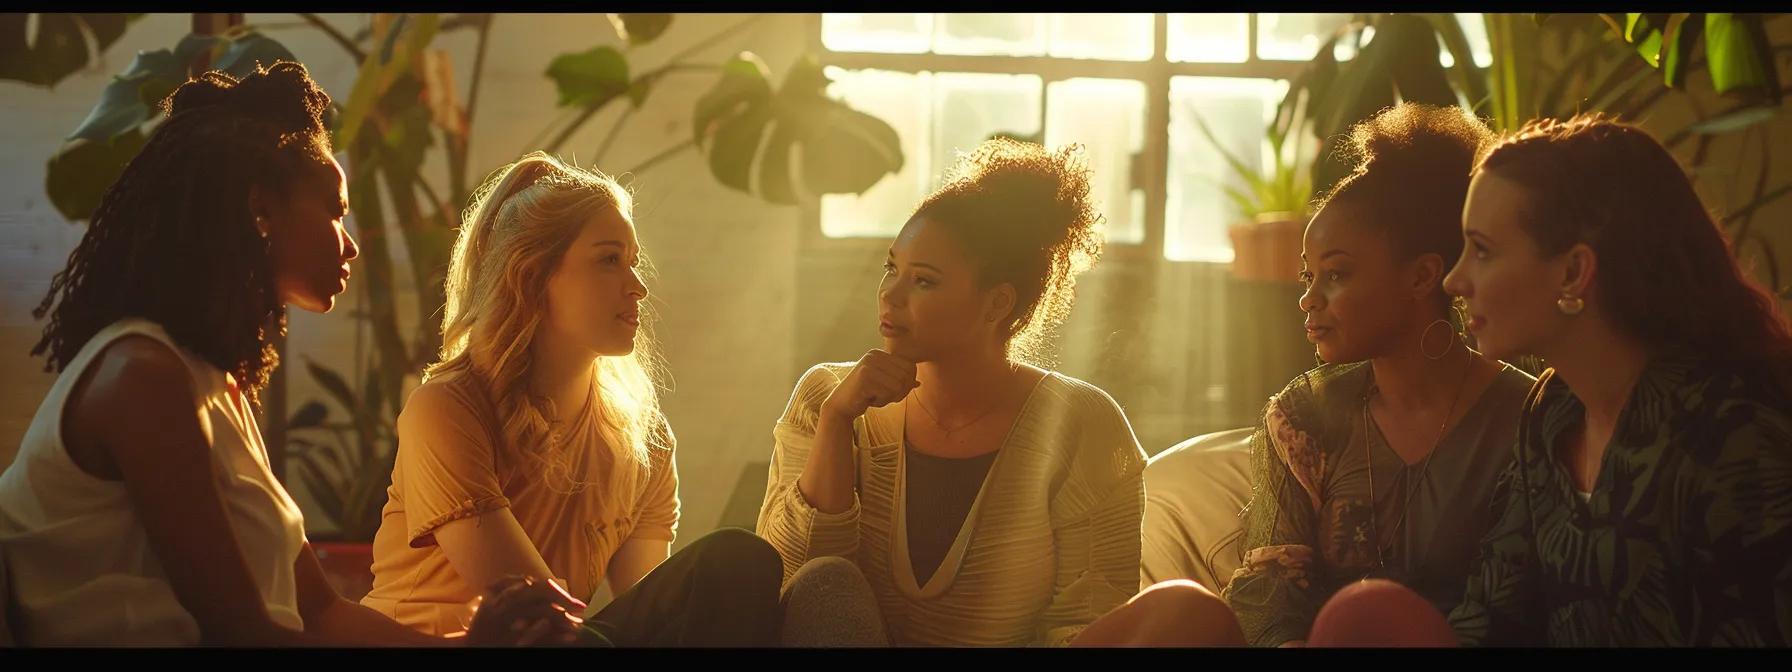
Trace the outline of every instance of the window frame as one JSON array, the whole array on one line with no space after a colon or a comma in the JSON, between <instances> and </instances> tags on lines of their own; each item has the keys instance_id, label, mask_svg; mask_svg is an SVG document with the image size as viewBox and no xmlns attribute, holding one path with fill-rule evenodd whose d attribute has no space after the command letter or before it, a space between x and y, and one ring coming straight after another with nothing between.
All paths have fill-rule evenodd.
<instances>
[{"instance_id":1,"label":"window frame","mask_svg":"<svg viewBox=\"0 0 1792 672\"><path fill-rule=\"evenodd\" d=\"M1111 241L1104 246L1103 256L1110 260L1149 260L1166 263L1227 265L1219 262L1165 258L1170 112L1170 83L1173 77L1185 76L1283 80L1291 81L1309 62L1259 59L1258 54L1258 12L1247 13L1247 59L1240 63L1171 62L1167 55L1168 13L1153 13L1153 47L1151 57L1143 62L1037 56L906 54L832 51L822 42L822 13L811 13L806 25L810 50L823 67L833 66L851 70L874 69L913 73L921 71L1035 75L1041 77L1041 94L1052 82L1081 77L1138 81L1146 86L1145 138L1140 164L1143 174L1135 176L1145 196L1144 239L1136 243ZM822 232L820 198L811 198L802 203L803 246L806 251L862 250L869 242L887 246L890 237L830 237ZM1042 98L1039 128L1044 129L1048 103Z\"/></svg>"}]
</instances>

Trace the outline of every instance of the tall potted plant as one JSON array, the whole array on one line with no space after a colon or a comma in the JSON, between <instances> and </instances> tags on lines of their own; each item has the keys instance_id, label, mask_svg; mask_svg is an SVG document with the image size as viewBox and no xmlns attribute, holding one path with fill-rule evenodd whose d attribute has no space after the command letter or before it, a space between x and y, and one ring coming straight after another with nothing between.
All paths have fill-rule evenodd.
<instances>
[{"instance_id":1,"label":"tall potted plant","mask_svg":"<svg viewBox=\"0 0 1792 672\"><path fill-rule=\"evenodd\" d=\"M1229 169L1243 182L1243 186L1226 183L1219 185L1239 218L1226 229L1235 253L1231 268L1234 277L1241 280L1293 282L1297 276L1302 235L1308 218L1313 191L1309 162L1303 157L1303 146L1309 143L1302 133L1304 127L1297 118L1288 124L1271 124L1267 131L1271 160L1267 171L1260 171L1226 148L1201 115L1190 110L1191 115L1200 131L1222 157Z\"/></svg>"}]
</instances>

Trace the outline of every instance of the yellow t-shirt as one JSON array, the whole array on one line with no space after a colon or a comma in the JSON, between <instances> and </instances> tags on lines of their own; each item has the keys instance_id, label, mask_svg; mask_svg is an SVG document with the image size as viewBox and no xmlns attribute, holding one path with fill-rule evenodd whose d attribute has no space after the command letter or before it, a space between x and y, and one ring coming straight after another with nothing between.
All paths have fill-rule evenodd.
<instances>
[{"instance_id":1,"label":"yellow t-shirt","mask_svg":"<svg viewBox=\"0 0 1792 672\"><path fill-rule=\"evenodd\" d=\"M563 449L573 451L570 472L587 485L577 488L545 478L539 462L522 455L503 438L498 412L476 375L457 370L431 379L411 394L398 420L399 448L381 524L374 541L373 587L361 603L423 633L442 635L463 630L471 618L473 601L484 588L465 584L435 542L432 532L449 522L508 507L554 575L582 600L593 594L601 583L611 557L626 539L673 541L678 520L677 477L669 428L661 425L666 448L654 450L649 465L628 462L629 472L612 475L613 457L591 413L573 421ZM613 493L618 506L606 503L604 493Z\"/></svg>"}]
</instances>

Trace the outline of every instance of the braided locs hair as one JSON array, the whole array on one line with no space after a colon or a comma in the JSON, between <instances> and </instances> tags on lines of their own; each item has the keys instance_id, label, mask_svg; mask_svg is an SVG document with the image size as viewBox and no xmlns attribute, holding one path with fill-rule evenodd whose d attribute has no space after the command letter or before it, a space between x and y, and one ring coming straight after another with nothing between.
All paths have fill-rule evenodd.
<instances>
[{"instance_id":1,"label":"braided locs hair","mask_svg":"<svg viewBox=\"0 0 1792 672\"><path fill-rule=\"evenodd\" d=\"M249 193L256 188L277 199L288 198L293 181L306 170L328 163L331 152L322 117L331 100L299 63L279 62L238 79L213 70L183 84L161 104L168 114L102 198L82 239L32 315L49 319L31 355L47 354L46 371L61 371L97 331L120 319L137 316L157 323L185 349L232 376L253 404L278 360L272 337L286 332L286 311L275 285L267 243L255 226Z\"/></svg>"}]
</instances>

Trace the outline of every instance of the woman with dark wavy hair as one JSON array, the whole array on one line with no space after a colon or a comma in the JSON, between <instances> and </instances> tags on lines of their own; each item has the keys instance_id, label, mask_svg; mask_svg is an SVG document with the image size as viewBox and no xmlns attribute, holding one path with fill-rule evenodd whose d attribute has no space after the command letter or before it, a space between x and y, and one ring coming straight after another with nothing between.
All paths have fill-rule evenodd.
<instances>
[{"instance_id":1,"label":"woman with dark wavy hair","mask_svg":"<svg viewBox=\"0 0 1792 672\"><path fill-rule=\"evenodd\" d=\"M1724 236L1672 155L1643 130L1597 116L1536 121L1494 147L1480 163L1464 214L1465 251L1445 286L1468 302L1471 328L1489 354L1535 353L1550 364L1528 398L1515 462L1505 477L1504 508L1451 622L1464 643L1573 646L1786 645L1792 642L1792 354L1792 334L1776 299L1741 269Z\"/></svg>"},{"instance_id":2,"label":"woman with dark wavy hair","mask_svg":"<svg viewBox=\"0 0 1792 672\"><path fill-rule=\"evenodd\" d=\"M333 158L322 116L331 100L298 63L281 62L238 79L213 71L184 84L165 102L169 114L103 197L80 243L34 315L50 319L36 348L60 374L37 412L14 462L0 477L0 541L13 576L16 639L26 645L327 645L444 644L455 640L424 636L338 596L328 584L305 536L300 510L268 468L267 451L254 420L258 394L278 362L273 340L285 330L286 305L327 313L346 284L357 247L343 227L347 204L343 171ZM507 578L496 583L463 642L490 644L571 641L578 621L566 611L582 607L549 582Z\"/></svg>"}]
</instances>

